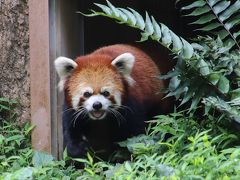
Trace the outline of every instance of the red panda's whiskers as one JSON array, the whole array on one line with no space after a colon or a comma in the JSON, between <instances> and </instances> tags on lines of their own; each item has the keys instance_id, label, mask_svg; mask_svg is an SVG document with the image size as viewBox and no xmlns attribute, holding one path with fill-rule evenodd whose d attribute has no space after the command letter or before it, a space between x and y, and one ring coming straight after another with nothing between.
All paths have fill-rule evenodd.
<instances>
[{"instance_id":1,"label":"red panda's whiskers","mask_svg":"<svg viewBox=\"0 0 240 180\"><path fill-rule=\"evenodd\" d=\"M69 108L65 110L61 113L63 114L69 111L74 110L76 109L73 108Z\"/></svg>"},{"instance_id":2,"label":"red panda's whiskers","mask_svg":"<svg viewBox=\"0 0 240 180\"><path fill-rule=\"evenodd\" d=\"M132 109L127 106L121 105L117 105L115 104L111 106L113 106L113 107L125 110L127 110L133 114L134 113Z\"/></svg>"},{"instance_id":3,"label":"red panda's whiskers","mask_svg":"<svg viewBox=\"0 0 240 180\"><path fill-rule=\"evenodd\" d=\"M118 122L118 123L120 127L121 122L126 121L126 120L122 115L121 113L116 110L112 108L109 108L109 110L116 118Z\"/></svg>"},{"instance_id":4,"label":"red panda's whiskers","mask_svg":"<svg viewBox=\"0 0 240 180\"><path fill-rule=\"evenodd\" d=\"M76 122L79 116L83 115L83 117L85 117L87 113L87 110L85 108L81 108L77 110L74 114L75 118L72 119L72 122L74 125L75 128Z\"/></svg>"}]
</instances>

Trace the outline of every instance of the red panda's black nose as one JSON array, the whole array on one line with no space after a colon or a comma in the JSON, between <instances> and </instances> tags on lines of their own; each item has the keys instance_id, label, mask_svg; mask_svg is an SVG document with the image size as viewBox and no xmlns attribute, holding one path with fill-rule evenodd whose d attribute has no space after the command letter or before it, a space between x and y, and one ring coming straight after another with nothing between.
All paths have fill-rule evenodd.
<instances>
[{"instance_id":1,"label":"red panda's black nose","mask_svg":"<svg viewBox=\"0 0 240 180\"><path fill-rule=\"evenodd\" d=\"M96 102L94 102L93 105L93 109L98 110L100 110L102 107L102 103L98 101Z\"/></svg>"}]
</instances>

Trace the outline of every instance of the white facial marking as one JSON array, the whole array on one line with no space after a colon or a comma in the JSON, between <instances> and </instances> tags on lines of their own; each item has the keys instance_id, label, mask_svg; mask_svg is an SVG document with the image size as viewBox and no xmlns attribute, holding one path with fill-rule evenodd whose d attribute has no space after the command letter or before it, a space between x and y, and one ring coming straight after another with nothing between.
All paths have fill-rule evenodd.
<instances>
[{"instance_id":1,"label":"white facial marking","mask_svg":"<svg viewBox=\"0 0 240 180\"><path fill-rule=\"evenodd\" d=\"M96 95L93 95L89 98L83 103L84 107L89 111L92 111L93 109L93 104L96 102L100 102L102 105L102 110L107 110L110 105L112 104L111 101L106 98L102 95L98 95L100 94Z\"/></svg>"},{"instance_id":2,"label":"white facial marking","mask_svg":"<svg viewBox=\"0 0 240 180\"><path fill-rule=\"evenodd\" d=\"M115 91L114 94L114 98L116 102L117 105L121 105L121 93L119 91Z\"/></svg>"},{"instance_id":3,"label":"white facial marking","mask_svg":"<svg viewBox=\"0 0 240 180\"><path fill-rule=\"evenodd\" d=\"M76 93L78 94L72 97L72 105L75 110L77 110L79 106L80 102L80 98L83 97L84 92L86 92L93 93L93 89L90 87L84 87L86 88L82 88L79 92L80 93ZM82 84L78 85L81 87L84 85Z\"/></svg>"},{"instance_id":4,"label":"white facial marking","mask_svg":"<svg viewBox=\"0 0 240 180\"><path fill-rule=\"evenodd\" d=\"M105 86L101 88L101 92L108 91L111 95L112 91L112 88Z\"/></svg>"}]
</instances>

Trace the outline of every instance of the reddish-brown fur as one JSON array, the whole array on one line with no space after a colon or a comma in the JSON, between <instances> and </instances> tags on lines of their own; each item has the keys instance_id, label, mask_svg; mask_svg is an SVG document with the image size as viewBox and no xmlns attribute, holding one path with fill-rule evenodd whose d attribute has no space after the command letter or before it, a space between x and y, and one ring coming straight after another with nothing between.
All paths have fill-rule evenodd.
<instances>
[{"instance_id":1,"label":"reddish-brown fur","mask_svg":"<svg viewBox=\"0 0 240 180\"><path fill-rule=\"evenodd\" d=\"M80 82L87 82L92 85L96 86L92 88L96 90L98 89L111 78L114 79L115 88L116 88L125 95L124 88L121 83L123 78L111 64L112 60L121 54L128 52L133 54L135 57L135 63L131 74L132 78L136 81L134 85L129 87L128 96L136 97L139 103L146 103L155 104L161 101L163 94L159 92L164 87L164 83L159 78L160 72L158 68L153 61L149 56L139 49L132 46L119 44L117 45L107 46L99 49L88 55L79 57L75 60L78 66L75 70L70 78L67 82L66 90L68 91L67 101L70 105L70 98L76 94Z\"/></svg>"}]
</instances>

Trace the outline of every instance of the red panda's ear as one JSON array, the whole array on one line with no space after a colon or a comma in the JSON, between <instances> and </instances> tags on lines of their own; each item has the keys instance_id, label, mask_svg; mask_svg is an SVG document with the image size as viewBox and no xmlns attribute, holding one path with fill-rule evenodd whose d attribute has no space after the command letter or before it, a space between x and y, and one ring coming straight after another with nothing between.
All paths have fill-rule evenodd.
<instances>
[{"instance_id":1,"label":"red panda's ear","mask_svg":"<svg viewBox=\"0 0 240 180\"><path fill-rule=\"evenodd\" d=\"M131 73L134 65L135 59L134 55L130 53L124 53L118 56L113 60L111 64L124 76L127 81L128 81L129 85L133 85L134 83L134 81L131 76Z\"/></svg>"},{"instance_id":2,"label":"red panda's ear","mask_svg":"<svg viewBox=\"0 0 240 180\"><path fill-rule=\"evenodd\" d=\"M63 87L65 82L67 78L68 77L72 74L73 70L77 67L77 63L71 59L64 57L58 57L54 62L55 68L60 78L59 85L59 89L62 90L63 90Z\"/></svg>"}]
</instances>

